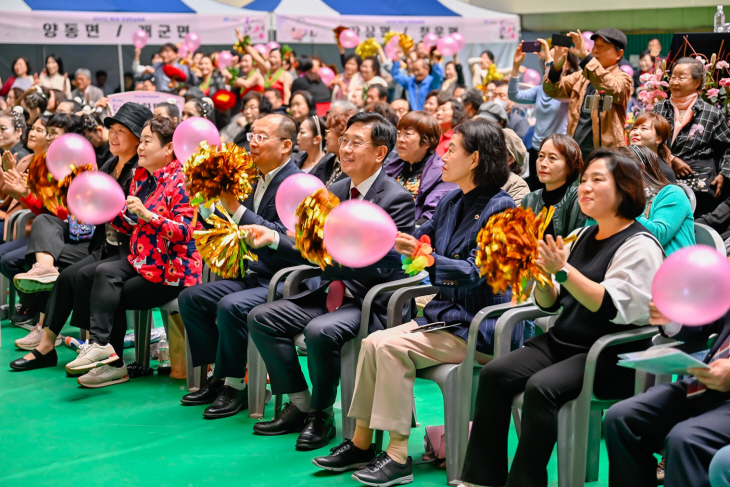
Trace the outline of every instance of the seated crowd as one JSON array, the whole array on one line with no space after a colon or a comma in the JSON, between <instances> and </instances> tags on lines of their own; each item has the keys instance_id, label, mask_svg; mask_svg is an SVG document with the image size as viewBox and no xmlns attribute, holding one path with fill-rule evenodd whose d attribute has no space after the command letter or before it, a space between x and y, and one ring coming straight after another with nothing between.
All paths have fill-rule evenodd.
<instances>
[{"instance_id":1,"label":"seated crowd","mask_svg":"<svg viewBox=\"0 0 730 487\"><path fill-rule=\"evenodd\" d=\"M730 316L692 329L667 320L652 303L652 280L666 256L695 243L695 223L702 223L730 238L730 199L722 201L725 177L730 176L730 128L719 110L700 96L706 73L702 60L680 57L670 66L669 97L636 118L629 131L623 127L635 87L633 78L620 69L628 39L611 27L595 32L591 49L579 32L570 32L575 48L552 47L542 40L543 84L526 89L519 81L526 54L518 47L509 79L487 83L484 77L495 57L487 50L470 68L485 90L465 88L462 66L420 46L393 62L382 54L364 59L341 48L343 72L326 85L317 72L323 60L274 49L265 57L250 46L242 47L231 69L216 69L216 55L197 52L180 59L175 44L164 45L147 66L141 65L138 50L126 87L184 94L184 107L172 100L151 109L129 101L112 115L102 89L91 84L91 72L81 67L69 78L59 57L49 55L42 76L33 81L27 59L13 62L14 77L3 85L0 118L2 165L0 184L0 273L16 283L21 309L8 311L12 322L33 328L14 344L25 353L9 364L17 372L57 366L64 325L87 330L88 338L65 369L83 387L98 388L127 382L135 375L123 358L127 310L148 310L177 299L193 365L211 371L207 380L180 399L183 406L201 406L204 419L231 417L249 408L248 353L253 344L267 367L272 394L289 397L274 419L253 425L255 436L292 435L297 451L313 451L329 446L337 435L334 410L340 382L343 347L359 337L365 298L373 287L406 279L401 259L414 257L422 237L430 238L434 263L426 269L434 295L405 306L403 325L389 327L388 306L393 290L378 295L372 303L366 338L362 339L347 417L355 422L354 434L311 462L318 468L336 472L354 471L353 479L366 485L387 486L413 482L413 464L407 448L411 433L416 371L440 364L459 364L467 354L470 323L483 308L511 302L512 292L494 293L476 263L477 235L491 217L512 208L555 209L539 244L538 265L554 286L535 285L530 304L557 316L550 330L537 336L530 320L516 326L511 336L511 353L495 358L495 316L480 323L475 345L480 371L470 436L459 479L467 486L548 486L548 463L558 438L558 410L581 393L588 350L603 336L652 324L665 336L698 343L717 333L706 359L710 367L690 377L634 395L633 371L616 366L617 354L650 345L630 342L600 356L594 395L619 401L604 416L610 486L656 486L658 455L663 455L665 486L710 486L710 470L729 471L730 434L730 357ZM284 298L281 284L273 301L268 300L270 281L281 269L311 263L303 258L276 211L276 193L286 177L304 172L317 177L339 200L369 200L391 216L398 230L394 248L378 262L360 269L331 265ZM192 235L205 218L191 203L183 171L171 142L177 125L190 117L206 117L220 128L221 142L232 142L248 150L261 176L245 201L224 191L219 199L257 257L238 277L203 282L203 263ZM107 224L92 226L78 222L61 203L48 204L45 156L54 138L67 133L83 134L94 146L99 169L116 179L126 195L125 209ZM524 393L520 436L510 467L508 442L513 397ZM613 96L606 114L581 109L586 98L604 90ZM27 208L36 216L25 229L6 226L12 214ZM222 107L216 94L227 91L237 94L235 107ZM386 450L376 452L376 430L389 432ZM304 339L309 382L302 367L300 334ZM164 66L177 68L185 80L170 79ZM447 325L434 331L422 328L438 321ZM528 117L520 105L533 106Z\"/></svg>"}]
</instances>

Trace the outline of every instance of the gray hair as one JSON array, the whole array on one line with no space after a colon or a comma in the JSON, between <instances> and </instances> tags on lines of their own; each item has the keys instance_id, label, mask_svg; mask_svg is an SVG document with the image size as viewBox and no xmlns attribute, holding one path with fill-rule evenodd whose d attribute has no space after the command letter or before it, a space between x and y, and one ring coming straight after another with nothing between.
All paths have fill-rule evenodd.
<instances>
[{"instance_id":1,"label":"gray hair","mask_svg":"<svg viewBox=\"0 0 730 487\"><path fill-rule=\"evenodd\" d=\"M696 58L687 57L683 57L676 61L672 69L679 65L690 65L690 72L693 79L702 81L701 87L704 82L706 73L704 63L700 59Z\"/></svg>"},{"instance_id":2,"label":"gray hair","mask_svg":"<svg viewBox=\"0 0 730 487\"><path fill-rule=\"evenodd\" d=\"M83 75L89 79L89 80L93 79L91 77L91 71L88 69L84 68L80 68L75 71L75 76Z\"/></svg>"},{"instance_id":3,"label":"gray hair","mask_svg":"<svg viewBox=\"0 0 730 487\"><path fill-rule=\"evenodd\" d=\"M336 101L332 102L330 107L330 111L336 113L343 113L349 111L357 111L357 107L353 103L349 101L345 101L339 100L341 101Z\"/></svg>"}]
</instances>

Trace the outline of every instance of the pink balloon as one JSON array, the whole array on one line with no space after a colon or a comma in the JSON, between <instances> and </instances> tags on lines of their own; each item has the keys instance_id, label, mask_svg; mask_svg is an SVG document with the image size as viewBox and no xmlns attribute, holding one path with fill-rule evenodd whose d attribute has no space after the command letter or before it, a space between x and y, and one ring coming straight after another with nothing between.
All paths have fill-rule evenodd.
<instances>
[{"instance_id":1,"label":"pink balloon","mask_svg":"<svg viewBox=\"0 0 730 487\"><path fill-rule=\"evenodd\" d=\"M523 82L530 85L535 86L542 84L542 76L536 70L532 69L527 69L523 74Z\"/></svg>"},{"instance_id":2,"label":"pink balloon","mask_svg":"<svg viewBox=\"0 0 730 487\"><path fill-rule=\"evenodd\" d=\"M200 147L200 142L205 141L211 146L216 146L220 145L220 136L218 131L214 124L205 118L199 117L193 117L184 121L177 126L173 135L173 147L176 157L181 163L185 163Z\"/></svg>"},{"instance_id":3,"label":"pink balloon","mask_svg":"<svg viewBox=\"0 0 730 487\"><path fill-rule=\"evenodd\" d=\"M397 45L387 44L384 49L385 54L389 59L394 60L394 61L398 59L398 47Z\"/></svg>"},{"instance_id":4,"label":"pink balloon","mask_svg":"<svg viewBox=\"0 0 730 487\"><path fill-rule=\"evenodd\" d=\"M74 178L69 187L67 197L69 211L82 223L97 225L107 223L120 213L124 207L126 198L123 190L117 181L106 173L98 171L84 171Z\"/></svg>"},{"instance_id":5,"label":"pink balloon","mask_svg":"<svg viewBox=\"0 0 730 487\"><path fill-rule=\"evenodd\" d=\"M377 262L385 256L393 246L397 233L397 228L391 217L380 207L368 201L348 200L335 207L330 213L325 224L323 237L326 250L336 262L348 267L359 268L368 266Z\"/></svg>"},{"instance_id":6,"label":"pink balloon","mask_svg":"<svg viewBox=\"0 0 730 487\"><path fill-rule=\"evenodd\" d=\"M84 137L78 134L69 133L57 137L51 144L47 152L46 160L46 164L49 171L54 178L59 181L72 173L71 165L78 167L89 164L96 168L96 157L94 149L90 142Z\"/></svg>"},{"instance_id":7,"label":"pink balloon","mask_svg":"<svg viewBox=\"0 0 730 487\"><path fill-rule=\"evenodd\" d=\"M594 42L591 38L594 34L593 32L589 31L584 31L586 32L582 32L582 37L584 40L587 49L589 52L592 48L594 44Z\"/></svg>"},{"instance_id":8,"label":"pink balloon","mask_svg":"<svg viewBox=\"0 0 730 487\"><path fill-rule=\"evenodd\" d=\"M461 33L457 32L456 32L451 34L451 37L456 41L457 45L457 51L459 51L464 48L466 42L464 37Z\"/></svg>"},{"instance_id":9,"label":"pink balloon","mask_svg":"<svg viewBox=\"0 0 730 487\"><path fill-rule=\"evenodd\" d=\"M232 62L232 54L228 51L221 51L217 58L217 65L220 70L223 70L231 66Z\"/></svg>"},{"instance_id":10,"label":"pink balloon","mask_svg":"<svg viewBox=\"0 0 730 487\"><path fill-rule=\"evenodd\" d=\"M397 47L399 45L400 41L400 36L396 35L393 35L389 41L387 45L392 45Z\"/></svg>"},{"instance_id":11,"label":"pink balloon","mask_svg":"<svg viewBox=\"0 0 730 487\"><path fill-rule=\"evenodd\" d=\"M266 44L266 46L269 51L280 48L280 44L275 41L271 41Z\"/></svg>"},{"instance_id":12,"label":"pink balloon","mask_svg":"<svg viewBox=\"0 0 730 487\"><path fill-rule=\"evenodd\" d=\"M189 52L187 47L183 44L178 49L178 56L181 58L185 58L188 56Z\"/></svg>"},{"instance_id":13,"label":"pink balloon","mask_svg":"<svg viewBox=\"0 0 730 487\"><path fill-rule=\"evenodd\" d=\"M143 48L147 45L149 37L148 33L143 29L138 29L133 33L132 38L132 42L135 48L139 48L139 49Z\"/></svg>"},{"instance_id":14,"label":"pink balloon","mask_svg":"<svg viewBox=\"0 0 730 487\"><path fill-rule=\"evenodd\" d=\"M346 48L355 48L360 42L358 35L354 31L350 29L346 29L340 33L339 40L342 46Z\"/></svg>"},{"instance_id":15,"label":"pink balloon","mask_svg":"<svg viewBox=\"0 0 730 487\"><path fill-rule=\"evenodd\" d=\"M201 44L201 37L196 33L192 32L187 34L184 40L184 43L191 52L195 52L199 48Z\"/></svg>"},{"instance_id":16,"label":"pink balloon","mask_svg":"<svg viewBox=\"0 0 730 487\"><path fill-rule=\"evenodd\" d=\"M270 51L265 44L257 44L253 46L263 57L268 57Z\"/></svg>"},{"instance_id":17,"label":"pink balloon","mask_svg":"<svg viewBox=\"0 0 730 487\"><path fill-rule=\"evenodd\" d=\"M451 36L447 36L440 39L437 44L437 49L443 56L447 56L452 55L458 51L457 43Z\"/></svg>"},{"instance_id":18,"label":"pink balloon","mask_svg":"<svg viewBox=\"0 0 730 487\"><path fill-rule=\"evenodd\" d=\"M439 40L438 36L434 33L429 33L424 36L422 41L426 47L430 48L435 46L437 45Z\"/></svg>"},{"instance_id":19,"label":"pink balloon","mask_svg":"<svg viewBox=\"0 0 730 487\"><path fill-rule=\"evenodd\" d=\"M317 72L325 85L329 85L336 76L332 69L326 66L322 66Z\"/></svg>"},{"instance_id":20,"label":"pink balloon","mask_svg":"<svg viewBox=\"0 0 730 487\"><path fill-rule=\"evenodd\" d=\"M652 297L659 311L668 318L680 324L695 326L708 324L725 315L730 309L730 262L713 248L705 245L696 245L676 251L665 260L655 275L652 285Z\"/></svg>"},{"instance_id":21,"label":"pink balloon","mask_svg":"<svg viewBox=\"0 0 730 487\"><path fill-rule=\"evenodd\" d=\"M629 65L621 65L620 68L621 70L630 76L633 76L634 72L633 67Z\"/></svg>"},{"instance_id":22,"label":"pink balloon","mask_svg":"<svg viewBox=\"0 0 730 487\"><path fill-rule=\"evenodd\" d=\"M287 177L280 185L276 193L275 202L277 213L281 221L288 230L294 231L296 220L295 214L298 207L305 199L317 190L325 187L321 180L315 176L303 173L299 173Z\"/></svg>"}]
</instances>

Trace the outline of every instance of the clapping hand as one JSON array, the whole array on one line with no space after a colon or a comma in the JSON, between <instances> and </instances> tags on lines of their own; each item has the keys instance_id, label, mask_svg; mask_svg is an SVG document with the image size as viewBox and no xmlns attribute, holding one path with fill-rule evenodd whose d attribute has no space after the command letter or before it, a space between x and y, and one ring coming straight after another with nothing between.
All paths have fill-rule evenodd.
<instances>
[{"instance_id":1,"label":"clapping hand","mask_svg":"<svg viewBox=\"0 0 730 487\"><path fill-rule=\"evenodd\" d=\"M564 245L562 237L558 237L557 242L552 235L547 235L544 240L538 241L539 251L539 256L536 263L546 274L551 275L555 274L567 264L567 252Z\"/></svg>"},{"instance_id":2,"label":"clapping hand","mask_svg":"<svg viewBox=\"0 0 730 487\"><path fill-rule=\"evenodd\" d=\"M153 218L153 213L146 208L143 203L138 197L132 196L128 196L126 202L127 210L131 213L148 222Z\"/></svg>"},{"instance_id":3,"label":"clapping hand","mask_svg":"<svg viewBox=\"0 0 730 487\"><path fill-rule=\"evenodd\" d=\"M26 183L25 177L19 173L13 168L3 173L4 184L4 191L19 200L23 197L28 195L30 191Z\"/></svg>"}]
</instances>

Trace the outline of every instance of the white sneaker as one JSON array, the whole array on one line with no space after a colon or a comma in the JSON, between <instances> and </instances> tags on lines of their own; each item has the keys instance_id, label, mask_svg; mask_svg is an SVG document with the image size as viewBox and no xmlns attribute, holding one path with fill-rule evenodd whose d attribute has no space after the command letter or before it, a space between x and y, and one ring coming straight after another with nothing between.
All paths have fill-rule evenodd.
<instances>
[{"instance_id":1,"label":"white sneaker","mask_svg":"<svg viewBox=\"0 0 730 487\"><path fill-rule=\"evenodd\" d=\"M37 348L41 342L43 334L43 328L41 324L36 324L26 336L15 341L15 345L18 349L30 351ZM55 341L55 347L60 346L63 342L63 337L59 335Z\"/></svg>"},{"instance_id":2,"label":"white sneaker","mask_svg":"<svg viewBox=\"0 0 730 487\"><path fill-rule=\"evenodd\" d=\"M126 364L121 367L112 367L108 365L103 365L92 370L78 378L77 381L81 386L89 388L99 388L130 381Z\"/></svg>"},{"instance_id":3,"label":"white sneaker","mask_svg":"<svg viewBox=\"0 0 730 487\"><path fill-rule=\"evenodd\" d=\"M79 348L79 353L76 359L66 365L66 371L70 374L76 374L79 372L90 370L115 361L119 359L112 346L109 344L102 346L96 343L89 344L88 340Z\"/></svg>"}]
</instances>

